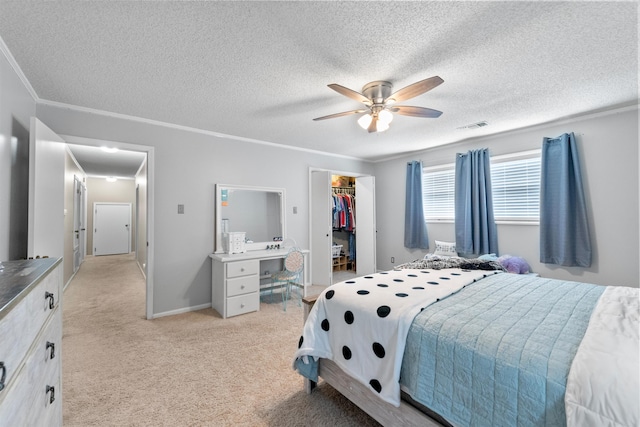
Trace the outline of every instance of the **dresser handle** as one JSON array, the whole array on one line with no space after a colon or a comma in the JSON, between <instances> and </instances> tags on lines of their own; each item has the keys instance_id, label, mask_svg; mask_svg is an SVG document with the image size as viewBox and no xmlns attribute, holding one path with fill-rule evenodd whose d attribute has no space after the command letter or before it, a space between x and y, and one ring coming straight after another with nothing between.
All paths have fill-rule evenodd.
<instances>
[{"instance_id":1,"label":"dresser handle","mask_svg":"<svg viewBox=\"0 0 640 427\"><path fill-rule=\"evenodd\" d=\"M241 304L240 308L244 308L245 306L245 304Z\"/></svg>"},{"instance_id":2,"label":"dresser handle","mask_svg":"<svg viewBox=\"0 0 640 427\"><path fill-rule=\"evenodd\" d=\"M50 393L49 403L52 404L55 400L55 387L47 385L46 388L46 393Z\"/></svg>"},{"instance_id":3,"label":"dresser handle","mask_svg":"<svg viewBox=\"0 0 640 427\"><path fill-rule=\"evenodd\" d=\"M54 300L54 296L53 294L49 292L45 292L45 299L49 299L49 308L52 309L53 309L55 304Z\"/></svg>"},{"instance_id":4,"label":"dresser handle","mask_svg":"<svg viewBox=\"0 0 640 427\"><path fill-rule=\"evenodd\" d=\"M6 368L4 364L4 362L0 361L1 376L0 377L0 391L2 391L3 390L5 386L6 372Z\"/></svg>"},{"instance_id":5,"label":"dresser handle","mask_svg":"<svg viewBox=\"0 0 640 427\"><path fill-rule=\"evenodd\" d=\"M55 355L55 343L54 343L47 341L46 345L46 349L47 351L50 347L51 348L50 357L50 359L54 359Z\"/></svg>"},{"instance_id":6,"label":"dresser handle","mask_svg":"<svg viewBox=\"0 0 640 427\"><path fill-rule=\"evenodd\" d=\"M242 284L240 288L242 289L245 289L245 286L243 285Z\"/></svg>"}]
</instances>

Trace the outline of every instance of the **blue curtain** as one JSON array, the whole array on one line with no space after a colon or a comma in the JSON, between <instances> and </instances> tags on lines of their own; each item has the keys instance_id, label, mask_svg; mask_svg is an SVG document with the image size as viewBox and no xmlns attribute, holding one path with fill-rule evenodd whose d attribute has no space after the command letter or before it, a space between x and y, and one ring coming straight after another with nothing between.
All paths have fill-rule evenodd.
<instances>
[{"instance_id":1,"label":"blue curtain","mask_svg":"<svg viewBox=\"0 0 640 427\"><path fill-rule=\"evenodd\" d=\"M407 164L405 206L405 223L404 246L408 248L416 248L429 249L428 238L423 208L422 179L422 162L418 161L412 161Z\"/></svg>"},{"instance_id":2,"label":"blue curtain","mask_svg":"<svg viewBox=\"0 0 640 427\"><path fill-rule=\"evenodd\" d=\"M466 256L476 256L492 253L498 254L497 231L494 218L490 169L490 157L487 149L469 151L465 154L457 154L456 158L455 181L455 221L456 249L459 254Z\"/></svg>"},{"instance_id":3,"label":"blue curtain","mask_svg":"<svg viewBox=\"0 0 640 427\"><path fill-rule=\"evenodd\" d=\"M569 266L589 267L591 263L592 252L588 226L587 215L579 162L574 134L564 134L556 138L543 138L541 162L540 221L540 262Z\"/></svg>"}]
</instances>

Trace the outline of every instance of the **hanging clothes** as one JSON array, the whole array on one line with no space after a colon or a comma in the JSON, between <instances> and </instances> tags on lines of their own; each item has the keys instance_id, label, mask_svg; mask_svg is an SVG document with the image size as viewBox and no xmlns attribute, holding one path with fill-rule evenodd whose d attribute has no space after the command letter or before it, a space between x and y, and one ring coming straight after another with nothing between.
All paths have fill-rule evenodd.
<instances>
[{"instance_id":1,"label":"hanging clothes","mask_svg":"<svg viewBox=\"0 0 640 427\"><path fill-rule=\"evenodd\" d=\"M332 197L333 199L333 229L343 229L347 231L351 231L355 230L355 196L344 193L334 193Z\"/></svg>"},{"instance_id":2,"label":"hanging clothes","mask_svg":"<svg viewBox=\"0 0 640 427\"><path fill-rule=\"evenodd\" d=\"M339 230L348 232L349 251L348 249L349 259L356 260L355 230L356 226L355 221L355 211L356 207L355 196L352 188L344 189L345 188L339 189L334 188L332 197L333 201L333 208L332 217L333 219L332 226L334 230Z\"/></svg>"}]
</instances>

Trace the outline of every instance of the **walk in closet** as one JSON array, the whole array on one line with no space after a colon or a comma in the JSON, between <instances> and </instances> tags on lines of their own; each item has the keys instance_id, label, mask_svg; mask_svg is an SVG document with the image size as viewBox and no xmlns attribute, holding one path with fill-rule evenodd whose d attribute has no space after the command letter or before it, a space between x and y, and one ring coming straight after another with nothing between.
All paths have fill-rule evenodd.
<instances>
[{"instance_id":1,"label":"walk in closet","mask_svg":"<svg viewBox=\"0 0 640 427\"><path fill-rule=\"evenodd\" d=\"M338 278L347 273L363 275L375 272L375 197L374 177L352 175L322 170L311 170L310 175L310 220L312 271L312 284L327 286L335 282L334 275Z\"/></svg>"},{"instance_id":2,"label":"walk in closet","mask_svg":"<svg viewBox=\"0 0 640 427\"><path fill-rule=\"evenodd\" d=\"M332 175L332 197L333 201L332 206L332 266L333 272L340 271L350 271L355 273L356 248L355 233L356 228L355 217L356 206L355 187L355 178L337 175Z\"/></svg>"}]
</instances>

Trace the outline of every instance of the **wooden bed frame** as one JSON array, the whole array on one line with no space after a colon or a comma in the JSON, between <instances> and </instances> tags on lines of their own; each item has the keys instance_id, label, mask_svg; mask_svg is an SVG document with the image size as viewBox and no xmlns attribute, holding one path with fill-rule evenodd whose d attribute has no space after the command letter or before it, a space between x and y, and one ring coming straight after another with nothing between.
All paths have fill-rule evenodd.
<instances>
[{"instance_id":1,"label":"wooden bed frame","mask_svg":"<svg viewBox=\"0 0 640 427\"><path fill-rule=\"evenodd\" d=\"M419 409L411 403L403 396L399 408L378 398L367 388L340 369L333 361L326 359L319 359L318 375L326 382L378 422L385 426L416 426L439 427L443 426L442 422L435 419L437 415L432 413L426 408ZM304 308L304 320L306 320L310 311L316 300L317 296L303 298ZM308 394L312 392L317 383L305 378L304 383L305 390Z\"/></svg>"}]
</instances>

